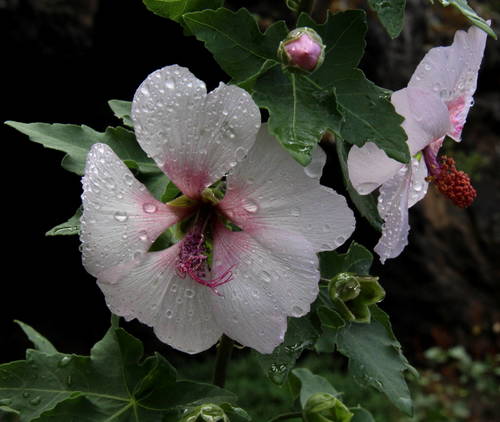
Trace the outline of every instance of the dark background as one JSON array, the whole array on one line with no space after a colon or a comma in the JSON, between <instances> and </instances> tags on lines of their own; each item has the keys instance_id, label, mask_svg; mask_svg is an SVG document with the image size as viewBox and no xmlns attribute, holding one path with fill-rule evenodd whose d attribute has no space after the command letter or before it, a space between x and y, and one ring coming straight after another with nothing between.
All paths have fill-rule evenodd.
<instances>
[{"instance_id":1,"label":"dark background","mask_svg":"<svg viewBox=\"0 0 500 422\"><path fill-rule=\"evenodd\" d=\"M187 67L211 88L228 79L201 44L192 37L184 37L180 26L149 13L139 0L0 0L1 92L1 121L10 120L86 124L98 130L118 123L107 106L108 99L131 99L136 88L150 72L163 66L176 63ZM500 162L500 140L499 43L489 39L476 97L458 154L473 171L472 175L479 194L476 203L468 210L458 210L433 191L411 211L410 244L400 258L374 268L388 293L382 307L391 315L396 333L412 362L418 362L424 349L437 344L446 347L462 343L477 358L499 351L500 304L500 229L498 169ZM5 196L3 201L4 263L0 307L0 362L21 359L29 343L13 320L22 320L49 337L60 351L86 354L108 327L109 315L102 295L94 280L81 266L78 237L44 237L46 231L71 217L80 203L80 179L59 167L62 153L42 148L14 130L2 125L0 134L4 147L3 159ZM388 89L403 88L428 47L450 44L455 29L468 26L458 14L424 5L416 0L409 0L404 33L395 41L390 40L374 17L370 15L367 53L362 65L369 78ZM279 2L228 2L233 7L243 4L261 15L263 28L286 11ZM145 342L148 348L171 354L172 350L155 339L149 328L131 322L127 327ZM355 239L372 249L379 236L359 218ZM343 191L336 170L326 173L323 181ZM485 16L498 17L499 10L484 8ZM364 2L351 1L351 6L364 6ZM334 0L333 7L341 8Z\"/></svg>"}]
</instances>

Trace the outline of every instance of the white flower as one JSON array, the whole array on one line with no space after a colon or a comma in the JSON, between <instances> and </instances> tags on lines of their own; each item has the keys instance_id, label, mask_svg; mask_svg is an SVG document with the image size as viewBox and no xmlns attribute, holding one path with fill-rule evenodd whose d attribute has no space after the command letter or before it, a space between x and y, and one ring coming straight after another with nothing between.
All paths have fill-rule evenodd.
<instances>
[{"instance_id":1,"label":"white flower","mask_svg":"<svg viewBox=\"0 0 500 422\"><path fill-rule=\"evenodd\" d=\"M260 125L260 113L250 96L240 88L222 84L208 95L204 84L183 67L169 66L152 73L139 87L134 97L132 115L138 142L188 199L183 207L162 203L153 198L108 146L96 143L89 154L84 179L82 230L83 260L86 269L96 277L111 311L128 319L135 318L153 327L157 336L172 347L190 353L198 353L212 346L223 333L243 344L267 354L283 341L288 316L298 317L306 314L317 295L319 277L317 252L339 246L350 236L354 227L354 218L343 197L318 184L318 180L307 176L303 170ZM167 249L155 252L148 251L155 240L165 229L182 220L187 226L184 239ZM219 202L208 188L226 175L226 193ZM233 231L226 226L229 220L242 231Z\"/></svg>"},{"instance_id":2,"label":"white flower","mask_svg":"<svg viewBox=\"0 0 500 422\"><path fill-rule=\"evenodd\" d=\"M408 137L408 147L413 158L408 166L391 159L373 143L368 143L360 148L353 146L349 152L348 167L350 179L355 189L361 194L367 194L380 187L378 210L384 221L382 236L375 249L383 263L386 259L398 256L408 243L408 209L425 196L428 186L428 180L432 179L442 191L460 206L468 205L475 195L475 191L470 185L470 181L464 173L456 170L453 163L437 160L437 153L446 134L459 142L468 111L473 102L472 97L476 89L477 77L486 41L486 33L473 26L468 32L457 31L451 46L432 48L417 67L407 87L392 94L391 101L398 113L405 118L402 125ZM417 155L422 150L422 157Z\"/></svg>"}]
</instances>

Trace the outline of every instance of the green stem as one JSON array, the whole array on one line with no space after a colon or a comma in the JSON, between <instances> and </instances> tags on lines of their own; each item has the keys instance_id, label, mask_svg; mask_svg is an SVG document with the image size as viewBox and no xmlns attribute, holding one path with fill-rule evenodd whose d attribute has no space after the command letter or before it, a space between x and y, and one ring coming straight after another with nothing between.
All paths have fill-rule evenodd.
<instances>
[{"instance_id":1,"label":"green stem","mask_svg":"<svg viewBox=\"0 0 500 422\"><path fill-rule=\"evenodd\" d=\"M230 338L223 334L219 343L216 356L216 359L213 377L213 384L219 387L223 388L225 384L226 375L227 371L227 366L231 357L232 352L234 343Z\"/></svg>"},{"instance_id":2,"label":"green stem","mask_svg":"<svg viewBox=\"0 0 500 422\"><path fill-rule=\"evenodd\" d=\"M279 415L278 415L268 421L269 422L273 422L278 421L295 418L302 418L302 412L288 412L290 413L286 413Z\"/></svg>"}]
</instances>

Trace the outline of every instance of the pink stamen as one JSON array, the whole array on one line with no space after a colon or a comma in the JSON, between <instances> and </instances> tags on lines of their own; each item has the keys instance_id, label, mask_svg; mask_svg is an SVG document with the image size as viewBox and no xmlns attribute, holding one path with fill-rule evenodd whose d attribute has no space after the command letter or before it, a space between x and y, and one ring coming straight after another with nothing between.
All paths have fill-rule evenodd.
<instances>
[{"instance_id":1,"label":"pink stamen","mask_svg":"<svg viewBox=\"0 0 500 422\"><path fill-rule=\"evenodd\" d=\"M206 279L208 264L208 255L206 249L204 236L201 232L201 230L195 230L187 234L184 240L177 259L176 268L177 275L183 279L187 275L196 282L212 289L216 295L220 295L216 288L232 280L233 276L232 270L234 265L230 267L221 274L211 279Z\"/></svg>"}]
</instances>

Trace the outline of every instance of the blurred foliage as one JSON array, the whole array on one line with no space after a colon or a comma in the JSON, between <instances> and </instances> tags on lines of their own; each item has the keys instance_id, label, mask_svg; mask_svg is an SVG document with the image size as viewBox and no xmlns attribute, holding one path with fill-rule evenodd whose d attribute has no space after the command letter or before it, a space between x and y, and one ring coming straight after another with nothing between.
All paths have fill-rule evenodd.
<instances>
[{"instance_id":1,"label":"blurred foliage","mask_svg":"<svg viewBox=\"0 0 500 422\"><path fill-rule=\"evenodd\" d=\"M298 362L298 367L306 367L314 373L325 377L341 394L342 401L349 406L355 406L362 403L364 408L370 411L377 422L456 422L460 421L489 422L500 420L500 410L497 405L500 388L500 356L489 356L481 360L473 360L461 345L447 350L440 348L431 348L425 352L425 368L419 368L420 377L408 376L415 404L415 416L406 418L376 390L363 388L348 376L346 369L346 359L337 354L333 357L323 354L307 353ZM259 366L254 355L241 350L230 364L229 371L231 375L226 385L227 389L238 392L240 406L248 409L253 421L264 421L277 414L289 411L292 399L288 385L280 386L269 383L264 372L255 372ZM186 361L185 366L179 363L178 370L180 376L201 381L210 381L212 368L210 362Z\"/></svg>"}]
</instances>

